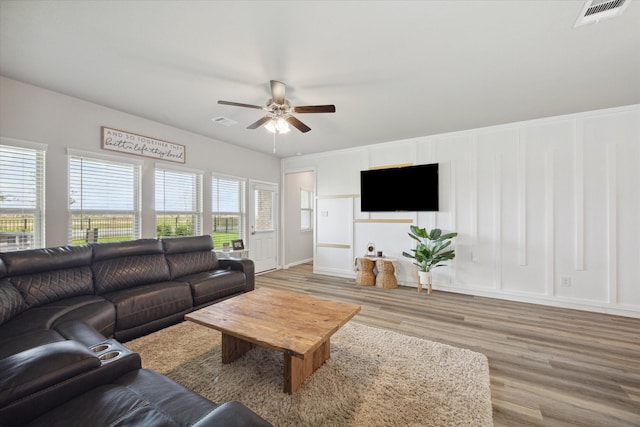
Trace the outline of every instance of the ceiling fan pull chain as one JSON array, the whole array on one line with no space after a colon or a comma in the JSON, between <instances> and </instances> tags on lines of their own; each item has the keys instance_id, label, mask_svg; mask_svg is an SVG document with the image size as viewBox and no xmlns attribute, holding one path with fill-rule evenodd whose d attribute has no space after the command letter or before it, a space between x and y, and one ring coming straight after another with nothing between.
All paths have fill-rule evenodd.
<instances>
[{"instance_id":1,"label":"ceiling fan pull chain","mask_svg":"<svg viewBox=\"0 0 640 427\"><path fill-rule=\"evenodd\" d=\"M276 151L276 133L273 133L273 152L275 155Z\"/></svg>"}]
</instances>

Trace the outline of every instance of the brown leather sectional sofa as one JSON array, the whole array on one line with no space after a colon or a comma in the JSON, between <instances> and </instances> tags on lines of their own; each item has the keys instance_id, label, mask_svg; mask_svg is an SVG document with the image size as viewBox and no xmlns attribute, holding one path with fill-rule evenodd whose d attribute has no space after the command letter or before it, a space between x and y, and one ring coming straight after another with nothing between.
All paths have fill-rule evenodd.
<instances>
[{"instance_id":1,"label":"brown leather sectional sofa","mask_svg":"<svg viewBox=\"0 0 640 427\"><path fill-rule=\"evenodd\" d=\"M147 239L0 253L0 425L6 427L21 425L183 425L234 425L270 425L239 402L213 403L159 374L141 368L140 356L121 343L182 321L185 314L193 310L254 289L254 269L252 260L232 258L218 259L212 249L211 235L160 239Z\"/></svg>"}]
</instances>

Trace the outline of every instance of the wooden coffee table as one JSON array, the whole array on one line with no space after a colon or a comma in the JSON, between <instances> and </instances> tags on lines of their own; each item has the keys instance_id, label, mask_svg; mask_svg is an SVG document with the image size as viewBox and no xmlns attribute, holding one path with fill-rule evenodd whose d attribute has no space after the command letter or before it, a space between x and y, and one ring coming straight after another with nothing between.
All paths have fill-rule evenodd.
<instances>
[{"instance_id":1,"label":"wooden coffee table","mask_svg":"<svg viewBox=\"0 0 640 427\"><path fill-rule=\"evenodd\" d=\"M360 311L360 306L266 288L258 289L209 306L185 315L185 319L222 332L222 363L231 363L256 345L284 352L284 393L294 393L302 383L330 357L330 337Z\"/></svg>"}]
</instances>

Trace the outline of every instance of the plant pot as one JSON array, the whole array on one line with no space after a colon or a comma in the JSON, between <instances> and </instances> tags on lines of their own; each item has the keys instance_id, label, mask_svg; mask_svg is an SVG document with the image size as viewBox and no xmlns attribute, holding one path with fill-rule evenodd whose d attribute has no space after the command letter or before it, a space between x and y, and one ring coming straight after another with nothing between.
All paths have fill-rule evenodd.
<instances>
[{"instance_id":1,"label":"plant pot","mask_svg":"<svg viewBox=\"0 0 640 427\"><path fill-rule=\"evenodd\" d=\"M418 290L419 293L422 289L422 285L427 285L427 290L428 294L431 294L432 288L432 279L431 272L419 271L418 273L419 277Z\"/></svg>"}]
</instances>

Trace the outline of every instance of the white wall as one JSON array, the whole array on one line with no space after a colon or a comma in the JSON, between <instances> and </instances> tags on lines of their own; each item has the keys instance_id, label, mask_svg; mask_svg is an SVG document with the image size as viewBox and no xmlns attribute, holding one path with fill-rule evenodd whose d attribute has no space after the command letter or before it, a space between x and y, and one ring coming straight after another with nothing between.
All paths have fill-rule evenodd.
<instances>
[{"instance_id":1,"label":"white wall","mask_svg":"<svg viewBox=\"0 0 640 427\"><path fill-rule=\"evenodd\" d=\"M319 273L353 277L354 257L363 255L370 241L388 256L397 258L397 276L401 284L416 286L418 272L400 252L414 247L407 233L410 223L429 228L437 227L460 234L455 240L456 258L449 266L434 270L435 289L640 317L640 150L640 104L626 107L596 111L367 146L354 149L283 159L283 169L314 168L317 172L317 224L314 269ZM408 163L420 164L440 162L440 213L362 213L359 209L359 171L374 166Z\"/></svg>"},{"instance_id":2,"label":"white wall","mask_svg":"<svg viewBox=\"0 0 640 427\"><path fill-rule=\"evenodd\" d=\"M303 189L315 193L314 174L312 171L285 173L284 178L283 218L284 240L284 266L290 266L313 260L313 231L301 231L301 217L300 213L301 203L301 190Z\"/></svg>"},{"instance_id":3,"label":"white wall","mask_svg":"<svg viewBox=\"0 0 640 427\"><path fill-rule=\"evenodd\" d=\"M210 177L212 172L277 183L280 179L280 159L205 137L149 120L124 113L88 102L6 78L0 76L0 136L10 138L47 144L46 167L46 247L67 244L68 205L66 148L70 148L103 154L119 156L125 159L133 158L144 161L142 176L142 237L155 237L154 170L156 163L162 162L204 172L203 198L204 214L203 229L205 233L211 232L211 196ZM180 164L101 150L101 125L176 143L186 145L186 163Z\"/></svg>"}]
</instances>

